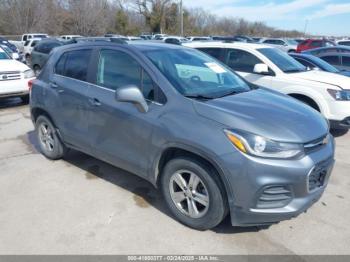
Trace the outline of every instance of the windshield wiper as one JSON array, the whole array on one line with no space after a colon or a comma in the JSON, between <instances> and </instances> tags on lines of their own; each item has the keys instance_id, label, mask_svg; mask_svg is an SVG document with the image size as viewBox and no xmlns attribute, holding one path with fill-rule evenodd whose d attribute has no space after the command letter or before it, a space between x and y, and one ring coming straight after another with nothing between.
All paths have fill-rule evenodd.
<instances>
[{"instance_id":1,"label":"windshield wiper","mask_svg":"<svg viewBox=\"0 0 350 262\"><path fill-rule=\"evenodd\" d=\"M295 69L291 69L287 70L284 70L285 73L293 73L300 72L304 72L307 70Z\"/></svg>"},{"instance_id":2,"label":"windshield wiper","mask_svg":"<svg viewBox=\"0 0 350 262\"><path fill-rule=\"evenodd\" d=\"M240 93L247 92L246 90L231 90L231 91L224 94L220 96L215 97L218 98L220 98L228 96L233 95Z\"/></svg>"},{"instance_id":3,"label":"windshield wiper","mask_svg":"<svg viewBox=\"0 0 350 262\"><path fill-rule=\"evenodd\" d=\"M193 94L189 95L184 95L185 97L190 98L205 100L209 100L214 99L214 97L202 95L203 94Z\"/></svg>"}]
</instances>

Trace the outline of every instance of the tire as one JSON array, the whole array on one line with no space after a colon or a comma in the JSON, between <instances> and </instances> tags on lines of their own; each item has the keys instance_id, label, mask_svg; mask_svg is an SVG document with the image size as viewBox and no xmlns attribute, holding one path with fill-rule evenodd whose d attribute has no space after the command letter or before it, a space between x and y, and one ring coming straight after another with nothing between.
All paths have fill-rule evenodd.
<instances>
[{"instance_id":1,"label":"tire","mask_svg":"<svg viewBox=\"0 0 350 262\"><path fill-rule=\"evenodd\" d=\"M26 54L25 57L26 64L29 66L30 64L31 66L31 55L30 54Z\"/></svg>"},{"instance_id":2,"label":"tire","mask_svg":"<svg viewBox=\"0 0 350 262\"><path fill-rule=\"evenodd\" d=\"M67 153L67 149L58 137L56 129L49 119L44 115L38 117L35 125L35 129L40 149L42 154L49 159L54 160L60 159L64 157Z\"/></svg>"},{"instance_id":3,"label":"tire","mask_svg":"<svg viewBox=\"0 0 350 262\"><path fill-rule=\"evenodd\" d=\"M22 96L21 99L24 104L29 104L30 99L29 96L30 95L24 95L26 96Z\"/></svg>"},{"instance_id":4,"label":"tire","mask_svg":"<svg viewBox=\"0 0 350 262\"><path fill-rule=\"evenodd\" d=\"M35 65L33 68L34 73L36 77L40 74L41 70L40 66L39 65Z\"/></svg>"},{"instance_id":5,"label":"tire","mask_svg":"<svg viewBox=\"0 0 350 262\"><path fill-rule=\"evenodd\" d=\"M180 157L169 161L166 165L162 174L161 181L161 187L164 198L172 214L182 223L192 228L200 230L205 230L210 229L216 226L223 220L227 213L227 205L224 191L216 177L215 171L202 162L193 158L184 157ZM186 190L181 189L178 182L182 182L182 188L185 185ZM192 181L197 181L197 183L191 183L191 177L195 178ZM189 190L192 184L192 190ZM179 173L182 178L179 178ZM193 206L194 202L195 208Z\"/></svg>"}]
</instances>

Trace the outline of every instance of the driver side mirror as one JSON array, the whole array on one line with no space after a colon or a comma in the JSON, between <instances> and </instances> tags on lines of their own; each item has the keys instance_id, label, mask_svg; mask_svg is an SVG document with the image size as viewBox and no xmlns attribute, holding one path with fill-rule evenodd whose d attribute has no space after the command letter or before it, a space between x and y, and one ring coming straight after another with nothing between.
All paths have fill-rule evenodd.
<instances>
[{"instance_id":1,"label":"driver side mirror","mask_svg":"<svg viewBox=\"0 0 350 262\"><path fill-rule=\"evenodd\" d=\"M16 60L20 58L19 57L18 53L12 53L12 59Z\"/></svg>"},{"instance_id":2,"label":"driver side mirror","mask_svg":"<svg viewBox=\"0 0 350 262\"><path fill-rule=\"evenodd\" d=\"M262 63L258 64L257 63L254 67L254 68L253 72L257 74L266 75L270 75L269 69L267 65Z\"/></svg>"},{"instance_id":3,"label":"driver side mirror","mask_svg":"<svg viewBox=\"0 0 350 262\"><path fill-rule=\"evenodd\" d=\"M115 93L115 97L116 101L121 102L126 102L134 104L139 111L143 113L149 112L148 111L148 106L146 101L142 93L139 88L133 85L129 85L117 89Z\"/></svg>"}]
</instances>

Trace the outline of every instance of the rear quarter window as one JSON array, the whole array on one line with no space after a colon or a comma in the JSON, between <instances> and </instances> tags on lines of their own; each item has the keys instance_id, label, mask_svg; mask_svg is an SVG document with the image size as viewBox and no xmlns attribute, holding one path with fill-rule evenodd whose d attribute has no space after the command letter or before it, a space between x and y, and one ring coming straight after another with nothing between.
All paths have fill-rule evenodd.
<instances>
[{"instance_id":1,"label":"rear quarter window","mask_svg":"<svg viewBox=\"0 0 350 262\"><path fill-rule=\"evenodd\" d=\"M89 65L91 55L92 51L89 49L85 49L83 50L79 50L69 51L63 54L60 58L56 64L55 69L55 74L61 75L67 77L75 79L82 81L87 81L87 73Z\"/></svg>"}]
</instances>

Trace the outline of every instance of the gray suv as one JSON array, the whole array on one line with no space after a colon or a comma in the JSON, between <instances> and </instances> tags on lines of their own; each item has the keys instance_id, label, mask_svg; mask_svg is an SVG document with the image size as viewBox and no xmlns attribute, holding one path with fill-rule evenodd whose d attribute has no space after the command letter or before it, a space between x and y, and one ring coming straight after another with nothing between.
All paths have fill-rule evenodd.
<instances>
[{"instance_id":1,"label":"gray suv","mask_svg":"<svg viewBox=\"0 0 350 262\"><path fill-rule=\"evenodd\" d=\"M104 42L91 42L60 47L54 50L38 78L31 83L31 113L42 153L49 159L61 159L70 148L81 151L142 177L161 189L166 203L174 217L186 225L201 230L216 227L228 213L234 226L245 226L269 224L294 217L308 208L320 198L327 184L334 162L334 139L329 133L328 123L318 112L287 96L249 84L223 64L199 51L179 46L144 42L128 44Z\"/></svg>"}]
</instances>

